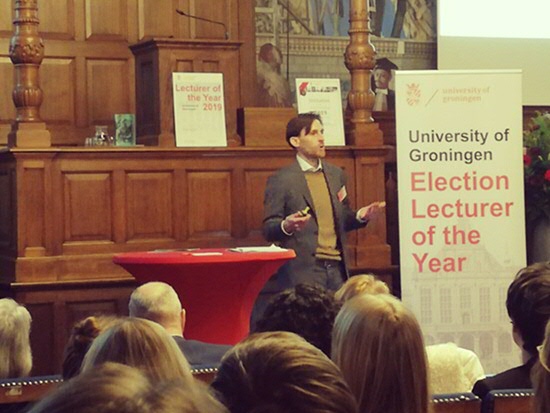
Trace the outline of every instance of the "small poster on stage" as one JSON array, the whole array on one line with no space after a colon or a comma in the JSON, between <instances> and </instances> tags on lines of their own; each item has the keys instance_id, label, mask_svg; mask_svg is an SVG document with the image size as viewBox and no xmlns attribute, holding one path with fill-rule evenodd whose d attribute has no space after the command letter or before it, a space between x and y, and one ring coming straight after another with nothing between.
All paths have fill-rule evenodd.
<instances>
[{"instance_id":1,"label":"small poster on stage","mask_svg":"<svg viewBox=\"0 0 550 413\"><path fill-rule=\"evenodd\" d=\"M298 110L299 113L315 112L321 116L323 122L325 142L326 146L345 146L345 139L340 84L340 79L298 79L296 81L296 90Z\"/></svg>"},{"instance_id":2,"label":"small poster on stage","mask_svg":"<svg viewBox=\"0 0 550 413\"><path fill-rule=\"evenodd\" d=\"M136 135L135 114L114 114L115 126L115 146L132 146L136 144Z\"/></svg>"},{"instance_id":3,"label":"small poster on stage","mask_svg":"<svg viewBox=\"0 0 550 413\"><path fill-rule=\"evenodd\" d=\"M225 112L223 86L223 77L221 73L173 73L173 89L175 133L177 147L222 147L227 146L225 118Z\"/></svg>"}]
</instances>

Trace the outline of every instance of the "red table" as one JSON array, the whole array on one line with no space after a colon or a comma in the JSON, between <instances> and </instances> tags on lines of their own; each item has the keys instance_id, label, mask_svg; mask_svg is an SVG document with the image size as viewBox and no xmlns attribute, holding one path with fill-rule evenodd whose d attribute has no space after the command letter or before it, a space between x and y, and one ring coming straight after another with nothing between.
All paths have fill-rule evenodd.
<instances>
[{"instance_id":1,"label":"red table","mask_svg":"<svg viewBox=\"0 0 550 413\"><path fill-rule=\"evenodd\" d=\"M180 251L157 251L116 254L113 261L128 271L141 283L152 281L162 281L172 285L178 294L187 313L185 332L186 338L221 344L235 344L248 334L250 314L256 297L269 278L286 261L295 257L294 250L280 250L271 252L237 252L226 249L199 249Z\"/></svg>"}]
</instances>

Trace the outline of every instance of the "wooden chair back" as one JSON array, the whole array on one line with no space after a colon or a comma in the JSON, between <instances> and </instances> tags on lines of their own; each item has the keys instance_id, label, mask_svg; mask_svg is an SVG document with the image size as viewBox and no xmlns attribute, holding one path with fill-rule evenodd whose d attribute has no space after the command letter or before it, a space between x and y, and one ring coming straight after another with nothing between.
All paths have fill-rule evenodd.
<instances>
[{"instance_id":1,"label":"wooden chair back","mask_svg":"<svg viewBox=\"0 0 550 413\"><path fill-rule=\"evenodd\" d=\"M534 393L532 389L515 389L511 390L493 390L487 395L483 402L482 413L531 413L532 409L532 401Z\"/></svg>"},{"instance_id":2,"label":"wooden chair back","mask_svg":"<svg viewBox=\"0 0 550 413\"><path fill-rule=\"evenodd\" d=\"M433 413L480 413L481 405L481 400L472 393L456 393L454 394L446 394L434 395L432 398Z\"/></svg>"},{"instance_id":3,"label":"wooden chair back","mask_svg":"<svg viewBox=\"0 0 550 413\"><path fill-rule=\"evenodd\" d=\"M44 397L48 393L60 385L63 381L62 377L58 375L52 376L42 376L13 379L0 379L0 411L8 413L25 411L29 405L38 401Z\"/></svg>"},{"instance_id":4,"label":"wooden chair back","mask_svg":"<svg viewBox=\"0 0 550 413\"><path fill-rule=\"evenodd\" d=\"M205 383L209 385L214 379L218 369L217 367L199 367L195 368L192 368L191 371L195 379L196 379Z\"/></svg>"}]
</instances>

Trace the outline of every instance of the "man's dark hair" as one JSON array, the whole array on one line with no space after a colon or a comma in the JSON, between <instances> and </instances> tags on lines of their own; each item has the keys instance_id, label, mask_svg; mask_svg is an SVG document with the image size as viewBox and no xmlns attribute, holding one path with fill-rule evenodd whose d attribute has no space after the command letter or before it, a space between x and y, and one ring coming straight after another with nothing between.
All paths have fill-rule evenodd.
<instances>
[{"instance_id":1,"label":"man's dark hair","mask_svg":"<svg viewBox=\"0 0 550 413\"><path fill-rule=\"evenodd\" d=\"M308 134L311 130L312 123L316 120L322 123L320 115L316 113L312 112L307 112L309 113L300 114L289 121L287 125L286 132L286 139L288 144L293 148L295 147L290 143L290 138L300 136L301 131L305 129L305 134Z\"/></svg>"},{"instance_id":2,"label":"man's dark hair","mask_svg":"<svg viewBox=\"0 0 550 413\"><path fill-rule=\"evenodd\" d=\"M316 285L298 284L296 287L282 291L271 299L265 311L256 324L255 332L284 331L296 333L321 350L330 357L332 330L335 318L341 305L336 301L332 292Z\"/></svg>"},{"instance_id":3,"label":"man's dark hair","mask_svg":"<svg viewBox=\"0 0 550 413\"><path fill-rule=\"evenodd\" d=\"M524 342L523 348L531 355L537 354L537 348L543 341L545 328L550 316L550 262L541 262L533 264L522 269L518 272L515 279L509 287L507 296L506 305L509 316Z\"/></svg>"}]
</instances>

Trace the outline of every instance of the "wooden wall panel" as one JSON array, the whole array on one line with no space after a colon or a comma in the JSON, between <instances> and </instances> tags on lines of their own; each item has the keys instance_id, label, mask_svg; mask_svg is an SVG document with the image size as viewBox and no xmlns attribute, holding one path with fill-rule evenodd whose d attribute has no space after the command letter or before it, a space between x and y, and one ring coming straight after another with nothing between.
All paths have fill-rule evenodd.
<instances>
[{"instance_id":1,"label":"wooden wall panel","mask_svg":"<svg viewBox=\"0 0 550 413\"><path fill-rule=\"evenodd\" d=\"M263 204L264 192L268 178L275 170L258 170L254 169L245 171L245 184L246 192L244 204L246 205L246 227L248 232L259 234L261 233L263 217Z\"/></svg>"},{"instance_id":2,"label":"wooden wall panel","mask_svg":"<svg viewBox=\"0 0 550 413\"><path fill-rule=\"evenodd\" d=\"M178 26L181 20L186 20L187 18L178 15L175 11L180 5L180 0L138 0L137 4L138 10L138 22L139 20L138 36L139 40L155 37L166 37L173 36L178 37Z\"/></svg>"},{"instance_id":3,"label":"wooden wall panel","mask_svg":"<svg viewBox=\"0 0 550 413\"><path fill-rule=\"evenodd\" d=\"M131 36L129 32L128 20L128 16L131 11L129 8L131 1L127 0L85 0L86 13L85 17L86 39L91 40L130 40Z\"/></svg>"},{"instance_id":4,"label":"wooden wall panel","mask_svg":"<svg viewBox=\"0 0 550 413\"><path fill-rule=\"evenodd\" d=\"M33 356L33 362L32 375L39 375L43 372L48 372L52 371L52 357L47 357L52 355L55 344L55 336L60 333L60 325L55 322L59 321L55 315L55 310L53 301L46 303L26 303L26 307L31 315L32 320L30 337L31 349ZM66 333L61 329L62 334L66 337ZM59 354L61 349L57 349Z\"/></svg>"},{"instance_id":5,"label":"wooden wall panel","mask_svg":"<svg viewBox=\"0 0 550 413\"><path fill-rule=\"evenodd\" d=\"M173 194L174 188L173 175L169 172L150 172L148 173L127 173L127 236L129 241L144 239L150 240L154 239L161 240L174 239L174 208L180 207L174 204L174 198Z\"/></svg>"},{"instance_id":6,"label":"wooden wall panel","mask_svg":"<svg viewBox=\"0 0 550 413\"><path fill-rule=\"evenodd\" d=\"M113 127L113 115L117 113L133 113L132 103L133 99L132 93L133 77L130 73L133 73L129 60L101 60L89 59L87 62L87 87L89 122L95 125L100 125L104 124Z\"/></svg>"},{"instance_id":7,"label":"wooden wall panel","mask_svg":"<svg viewBox=\"0 0 550 413\"><path fill-rule=\"evenodd\" d=\"M63 240L64 244L73 242L94 240L113 241L112 226L113 217L112 200L113 186L111 173L65 173L63 177L64 181L64 198L63 215L64 235Z\"/></svg>"},{"instance_id":8,"label":"wooden wall panel","mask_svg":"<svg viewBox=\"0 0 550 413\"><path fill-rule=\"evenodd\" d=\"M38 2L40 23L39 28L41 34L48 39L67 39L65 40L75 39L75 0L50 0L44 1L42 0Z\"/></svg>"},{"instance_id":9,"label":"wooden wall panel","mask_svg":"<svg viewBox=\"0 0 550 413\"><path fill-rule=\"evenodd\" d=\"M199 71L196 69L202 69L201 62L195 62L195 61L191 59L187 59L183 60L178 59L176 62L176 70L174 71L181 72L188 72ZM198 67L195 67L197 63Z\"/></svg>"},{"instance_id":10,"label":"wooden wall panel","mask_svg":"<svg viewBox=\"0 0 550 413\"><path fill-rule=\"evenodd\" d=\"M76 63L74 59L44 59L41 68L41 75L51 80L43 85L43 91L44 99L40 111L42 119L49 124L69 125L73 125L75 121L76 93L75 89L76 79Z\"/></svg>"},{"instance_id":11,"label":"wooden wall panel","mask_svg":"<svg viewBox=\"0 0 550 413\"><path fill-rule=\"evenodd\" d=\"M189 212L187 216L187 223L189 230L189 238L212 238L221 237L226 238L230 236L232 227L231 222L232 211L231 206L231 175L230 171L193 171L188 173L187 177L188 195L187 206ZM212 242L217 242L213 238Z\"/></svg>"},{"instance_id":12,"label":"wooden wall panel","mask_svg":"<svg viewBox=\"0 0 550 413\"><path fill-rule=\"evenodd\" d=\"M38 4L40 24L38 28L45 43L45 58L40 72L41 86L44 92L44 101L41 112L51 134L53 145L83 145L85 138L93 133L95 124L107 124L114 131L113 114L118 113L136 113L134 57L128 47L142 39L157 37L191 39L224 39L224 31L220 26L205 22L196 22L175 13L176 8L208 18L224 21L228 27L233 41L245 41L238 52L236 60L217 63L222 67L237 67L247 61L248 71L255 68L254 9L253 0L39 0ZM10 124L15 117L15 109L11 97L13 86L13 67L8 56L9 40L13 34L12 20L15 1L2 0L0 4L0 99L0 145L7 145L7 135L11 128ZM243 106L254 106L248 98L253 88L240 89L238 82L243 76L250 77L250 73L236 71L242 75L237 76L232 99ZM231 122L236 118L231 101L227 119ZM160 133L156 131L149 132L150 126L145 126L145 135ZM192 65L188 65L181 70L194 70ZM149 101L139 105L144 106L157 103ZM55 111L58 104L61 111Z\"/></svg>"},{"instance_id":13,"label":"wooden wall panel","mask_svg":"<svg viewBox=\"0 0 550 413\"><path fill-rule=\"evenodd\" d=\"M196 16L205 17L214 21L223 22L229 30L231 26L230 21L231 17L233 17L231 13L231 3L237 4L237 2L216 2L212 1L206 2L202 0L190 0L189 13ZM208 22L192 19L189 22L189 35L184 37L211 39L225 39L225 33L224 28L220 25Z\"/></svg>"},{"instance_id":14,"label":"wooden wall panel","mask_svg":"<svg viewBox=\"0 0 550 413\"><path fill-rule=\"evenodd\" d=\"M0 172L0 251L8 252L13 247L15 223L15 205L14 190L13 171L9 169L1 169Z\"/></svg>"},{"instance_id":15,"label":"wooden wall panel","mask_svg":"<svg viewBox=\"0 0 550 413\"><path fill-rule=\"evenodd\" d=\"M13 31L12 21L13 19L13 8L14 0L9 1L3 0L5 1L0 2L0 35L10 35Z\"/></svg>"},{"instance_id":16,"label":"wooden wall panel","mask_svg":"<svg viewBox=\"0 0 550 413\"><path fill-rule=\"evenodd\" d=\"M24 205L18 206L23 212L20 220L18 224L23 235L19 240L19 248L23 253L24 256L31 257L42 256L46 255L46 208L45 199L47 182L47 178L45 171L46 166L44 160L30 160L23 163L24 175L23 182L19 183L18 193L25 192L25 200Z\"/></svg>"},{"instance_id":17,"label":"wooden wall panel","mask_svg":"<svg viewBox=\"0 0 550 413\"><path fill-rule=\"evenodd\" d=\"M6 122L11 119L15 119L16 112L12 97L13 85L14 87L13 78L13 65L8 55L6 50L6 54L0 54L0 79L3 79L0 82L0 122Z\"/></svg>"},{"instance_id":18,"label":"wooden wall panel","mask_svg":"<svg viewBox=\"0 0 550 413\"><path fill-rule=\"evenodd\" d=\"M130 293L135 287L135 281L126 280L117 282L97 281L78 286L70 283L59 283L55 285L36 285L31 288L26 286L18 286L11 295L19 302L25 303L32 317L31 336L31 345L33 356L33 366L32 375L60 374L63 357L63 351L74 323L88 316L98 314L105 314L128 315L127 305ZM1 291L0 296L6 296L5 292Z\"/></svg>"}]
</instances>

